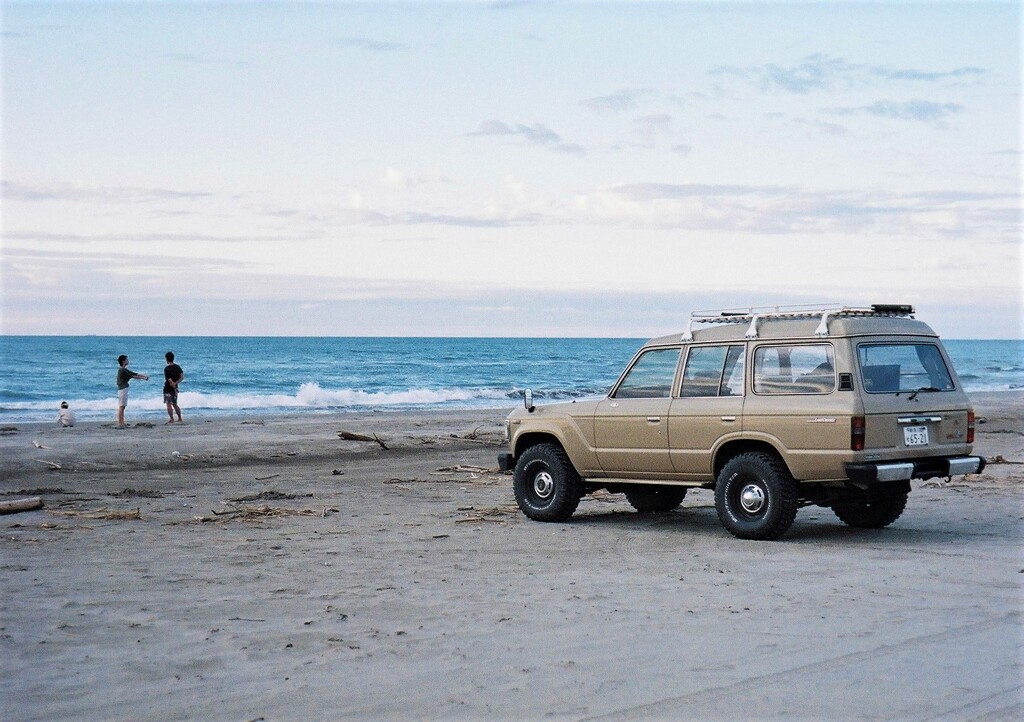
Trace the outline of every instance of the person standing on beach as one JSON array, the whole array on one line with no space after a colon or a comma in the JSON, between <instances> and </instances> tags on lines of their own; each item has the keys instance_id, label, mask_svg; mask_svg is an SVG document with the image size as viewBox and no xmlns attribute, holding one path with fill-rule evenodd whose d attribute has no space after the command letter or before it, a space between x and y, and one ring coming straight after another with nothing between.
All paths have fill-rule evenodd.
<instances>
[{"instance_id":1,"label":"person standing on beach","mask_svg":"<svg viewBox=\"0 0 1024 722\"><path fill-rule=\"evenodd\" d=\"M116 428L121 429L125 428L124 414L128 401L129 381L132 379L149 380L148 375L135 373L127 368L128 359L127 355L122 354L118 358L119 367L117 374L116 381L118 392L118 403L117 424Z\"/></svg>"},{"instance_id":2,"label":"person standing on beach","mask_svg":"<svg viewBox=\"0 0 1024 722\"><path fill-rule=\"evenodd\" d=\"M174 363L174 352L168 351L165 355L166 365L164 370L165 382L163 390L164 400L169 418L168 424L173 424L175 420L174 415L176 411L178 423L183 423L181 410L178 404L178 384L186 378L183 370L178 364Z\"/></svg>"}]
</instances>

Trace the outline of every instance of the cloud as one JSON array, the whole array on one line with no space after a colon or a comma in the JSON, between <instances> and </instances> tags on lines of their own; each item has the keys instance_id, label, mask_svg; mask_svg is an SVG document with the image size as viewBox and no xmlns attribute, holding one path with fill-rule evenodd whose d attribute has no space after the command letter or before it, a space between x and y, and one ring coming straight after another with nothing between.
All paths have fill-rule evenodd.
<instances>
[{"instance_id":1,"label":"cloud","mask_svg":"<svg viewBox=\"0 0 1024 722\"><path fill-rule=\"evenodd\" d=\"M895 69L881 66L871 68L871 73L880 77L890 80L901 80L931 82L967 78L979 78L990 74L986 69L972 66L957 68L950 71L922 71L910 69Z\"/></svg>"},{"instance_id":2,"label":"cloud","mask_svg":"<svg viewBox=\"0 0 1024 722\"><path fill-rule=\"evenodd\" d=\"M558 152L574 154L582 154L586 151L582 146L564 142L561 136L545 126L538 124L531 126L520 124L511 125L499 120L486 121L475 131L467 134L473 136L519 136L531 144Z\"/></svg>"},{"instance_id":3,"label":"cloud","mask_svg":"<svg viewBox=\"0 0 1024 722\"><path fill-rule=\"evenodd\" d=\"M347 37L338 37L333 40L334 44L343 48L351 48L364 50L376 53L389 53L404 50L408 47L404 44L386 41L382 41L362 36L349 36Z\"/></svg>"},{"instance_id":4,"label":"cloud","mask_svg":"<svg viewBox=\"0 0 1024 722\"><path fill-rule=\"evenodd\" d=\"M889 119L936 123L940 122L950 116L961 113L965 108L961 104L951 103L940 103L918 99L914 99L907 101L880 100L870 105L850 108L839 108L825 109L829 113L845 116L861 114L866 114Z\"/></svg>"},{"instance_id":5,"label":"cloud","mask_svg":"<svg viewBox=\"0 0 1024 722\"><path fill-rule=\"evenodd\" d=\"M6 200L31 201L70 201L91 203L102 202L117 203L121 202L136 203L146 203L173 200L193 200L213 197L212 193L201 191L185 191L159 188L90 186L72 183L26 184L3 180L0 184L0 194Z\"/></svg>"},{"instance_id":6,"label":"cloud","mask_svg":"<svg viewBox=\"0 0 1024 722\"><path fill-rule=\"evenodd\" d=\"M667 114L656 114L635 118L633 122L638 136L640 145L647 148L655 148L660 138L674 136L673 117Z\"/></svg>"},{"instance_id":7,"label":"cloud","mask_svg":"<svg viewBox=\"0 0 1024 722\"><path fill-rule=\"evenodd\" d=\"M978 235L994 243L1017 243L1020 218L1015 195L959 192L928 192L893 194L859 190L811 191L791 186L766 186L735 184L699 184L636 183L615 185L578 196L575 203L579 222L672 230L728 231L734 233L773 234L888 234L900 238L955 238Z\"/></svg>"},{"instance_id":8,"label":"cloud","mask_svg":"<svg viewBox=\"0 0 1024 722\"><path fill-rule=\"evenodd\" d=\"M527 213L484 213L480 214L464 213L449 213L422 211L379 211L365 210L359 214L358 221L372 225L399 226L424 225L435 225L468 228L503 228L541 225L546 223L559 222L556 218L533 212Z\"/></svg>"},{"instance_id":9,"label":"cloud","mask_svg":"<svg viewBox=\"0 0 1024 722\"><path fill-rule=\"evenodd\" d=\"M381 180L382 185L395 190L406 190L422 185L442 183L452 183L451 179L441 173L440 169L434 169L426 172L414 173L409 173L393 167L388 166Z\"/></svg>"},{"instance_id":10,"label":"cloud","mask_svg":"<svg viewBox=\"0 0 1024 722\"><path fill-rule=\"evenodd\" d=\"M716 77L733 77L757 87L763 92L778 91L801 95L805 95L817 91L828 91L838 86L849 87L869 86L881 81L902 81L922 83L930 83L971 78L979 79L989 74L986 69L972 66L934 71L850 63L844 58L821 54L807 55L791 66L780 65L772 63L759 66L719 66L709 71L709 75Z\"/></svg>"},{"instance_id":11,"label":"cloud","mask_svg":"<svg viewBox=\"0 0 1024 722\"><path fill-rule=\"evenodd\" d=\"M622 89L609 95L580 100L580 105L600 113L615 113L634 109L637 105L638 100L654 91L647 89Z\"/></svg>"},{"instance_id":12,"label":"cloud","mask_svg":"<svg viewBox=\"0 0 1024 722\"><path fill-rule=\"evenodd\" d=\"M232 236L203 233L175 232L145 232L134 230L127 230L121 233L81 234L58 232L33 232L5 230L3 236L5 240L30 243L38 245L57 243L61 244L120 243L126 242L168 244L188 242L219 243L234 243L238 244L283 242L308 239L308 234L270 234L264 235L244 234Z\"/></svg>"}]
</instances>

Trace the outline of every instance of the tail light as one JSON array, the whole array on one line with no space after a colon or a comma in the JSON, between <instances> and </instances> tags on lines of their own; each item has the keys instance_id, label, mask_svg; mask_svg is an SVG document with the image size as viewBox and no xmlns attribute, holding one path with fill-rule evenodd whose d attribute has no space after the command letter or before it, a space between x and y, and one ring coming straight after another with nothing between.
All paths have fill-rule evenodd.
<instances>
[{"instance_id":1,"label":"tail light","mask_svg":"<svg viewBox=\"0 0 1024 722\"><path fill-rule=\"evenodd\" d=\"M968 411L967 426L967 432L966 443L973 444L975 440L975 433L976 415L974 410Z\"/></svg>"},{"instance_id":2,"label":"tail light","mask_svg":"<svg viewBox=\"0 0 1024 722\"><path fill-rule=\"evenodd\" d=\"M863 451L865 448L865 438L866 434L865 427L865 416L855 416L851 418L851 425L850 448L854 451Z\"/></svg>"}]
</instances>

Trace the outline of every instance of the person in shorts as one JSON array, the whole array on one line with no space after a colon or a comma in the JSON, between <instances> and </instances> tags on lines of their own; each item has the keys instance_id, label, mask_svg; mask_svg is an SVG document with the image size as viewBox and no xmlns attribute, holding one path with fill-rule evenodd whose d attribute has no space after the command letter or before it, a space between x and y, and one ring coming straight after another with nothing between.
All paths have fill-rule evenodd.
<instances>
[{"instance_id":1,"label":"person in shorts","mask_svg":"<svg viewBox=\"0 0 1024 722\"><path fill-rule=\"evenodd\" d=\"M127 355L122 354L118 358L119 366L116 379L116 383L118 391L118 403L117 424L116 428L121 429L125 429L125 423L124 419L125 409L128 403L129 381L133 379L148 380L148 375L136 373L127 368L128 359Z\"/></svg>"},{"instance_id":2,"label":"person in shorts","mask_svg":"<svg viewBox=\"0 0 1024 722\"><path fill-rule=\"evenodd\" d=\"M168 424L173 424L177 413L177 423L183 423L181 410L178 404L178 385L184 380L185 375L181 367L173 361L175 357L173 352L169 351L165 355L166 365L164 370L165 382L163 390L164 400L169 418Z\"/></svg>"}]
</instances>

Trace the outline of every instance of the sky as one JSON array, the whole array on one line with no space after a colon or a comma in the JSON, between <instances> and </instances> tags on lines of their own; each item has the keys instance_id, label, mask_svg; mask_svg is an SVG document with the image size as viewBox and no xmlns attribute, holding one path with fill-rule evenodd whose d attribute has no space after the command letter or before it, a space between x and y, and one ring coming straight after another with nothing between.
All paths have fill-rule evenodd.
<instances>
[{"instance_id":1,"label":"sky","mask_svg":"<svg viewBox=\"0 0 1024 722\"><path fill-rule=\"evenodd\" d=\"M0 334L653 337L684 328L690 311L762 305L911 303L935 330L950 338L1022 338L1021 9L1018 3L499 2L495 3L1 3Z\"/></svg>"}]
</instances>

